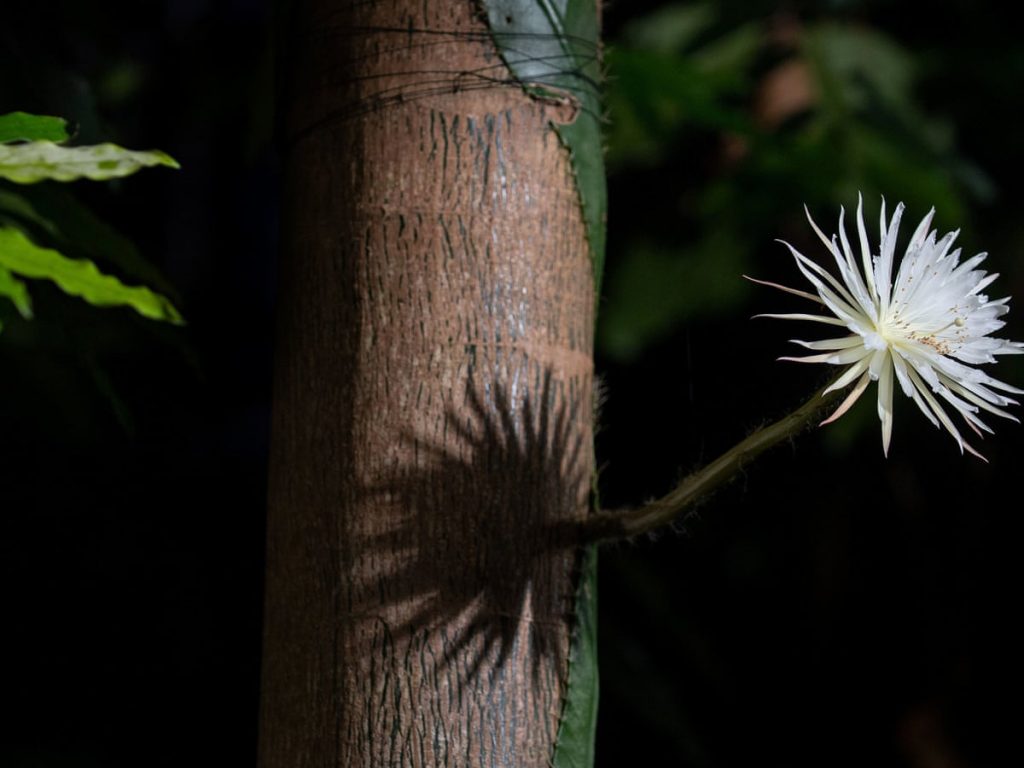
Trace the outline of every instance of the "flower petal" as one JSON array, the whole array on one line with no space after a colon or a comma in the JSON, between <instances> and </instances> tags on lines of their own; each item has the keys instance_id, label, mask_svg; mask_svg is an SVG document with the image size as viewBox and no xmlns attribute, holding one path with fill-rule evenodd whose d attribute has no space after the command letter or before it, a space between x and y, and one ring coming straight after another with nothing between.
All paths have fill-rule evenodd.
<instances>
[{"instance_id":1,"label":"flower petal","mask_svg":"<svg viewBox=\"0 0 1024 768\"><path fill-rule=\"evenodd\" d=\"M874 282L871 253L863 217L863 202L861 194L858 192L857 222L857 226L861 250L862 261L867 287L877 306L878 298L877 289Z\"/></svg>"},{"instance_id":2,"label":"flower petal","mask_svg":"<svg viewBox=\"0 0 1024 768\"><path fill-rule=\"evenodd\" d=\"M844 299L839 296L827 286L806 267L803 262L814 264L788 244L784 243L790 250L797 263L798 268L801 272L816 289L823 303L839 318L851 326L860 326L871 322L855 309Z\"/></svg>"},{"instance_id":3,"label":"flower petal","mask_svg":"<svg viewBox=\"0 0 1024 768\"><path fill-rule=\"evenodd\" d=\"M866 350L862 347L842 350L837 352L828 352L818 355L799 357L779 357L778 361L785 361L809 363L826 363L836 365L840 365L852 363L860 360L872 354L871 352Z\"/></svg>"},{"instance_id":4,"label":"flower petal","mask_svg":"<svg viewBox=\"0 0 1024 768\"><path fill-rule=\"evenodd\" d=\"M870 359L866 356L850 367L823 391L823 395L844 388L860 375L866 372Z\"/></svg>"},{"instance_id":5,"label":"flower petal","mask_svg":"<svg viewBox=\"0 0 1024 768\"><path fill-rule=\"evenodd\" d=\"M762 285L775 288L782 291L805 298L820 304L824 303L820 297L810 293L771 282L761 280L745 275L741 276L752 282Z\"/></svg>"},{"instance_id":6,"label":"flower petal","mask_svg":"<svg viewBox=\"0 0 1024 768\"><path fill-rule=\"evenodd\" d=\"M847 349L858 346L863 346L863 338L857 335L839 338L813 341L804 341L793 339L789 341L811 350L836 350Z\"/></svg>"},{"instance_id":7,"label":"flower petal","mask_svg":"<svg viewBox=\"0 0 1024 768\"><path fill-rule=\"evenodd\" d=\"M831 423L845 414L860 397L865 390L870 380L867 372L864 372L857 384L834 412L826 419L818 425L821 426ZM832 389L835 385L834 383L826 392Z\"/></svg>"},{"instance_id":8,"label":"flower petal","mask_svg":"<svg viewBox=\"0 0 1024 768\"><path fill-rule=\"evenodd\" d=\"M912 366L908 371L919 393L943 427L953 436L962 452L965 450L985 460L983 456L966 443L944 410L918 376Z\"/></svg>"},{"instance_id":9,"label":"flower petal","mask_svg":"<svg viewBox=\"0 0 1024 768\"><path fill-rule=\"evenodd\" d=\"M893 416L893 368L888 351L885 351L879 379L878 396L878 412L882 425L883 454L887 456L891 439Z\"/></svg>"},{"instance_id":10,"label":"flower petal","mask_svg":"<svg viewBox=\"0 0 1024 768\"><path fill-rule=\"evenodd\" d=\"M833 325L844 326L847 324L835 317L815 315L800 313L787 313L783 314L773 313L761 313L763 314L754 315L752 319L764 318L811 321Z\"/></svg>"},{"instance_id":11,"label":"flower petal","mask_svg":"<svg viewBox=\"0 0 1024 768\"><path fill-rule=\"evenodd\" d=\"M896 248L904 207L900 202L888 218L883 197L879 217L879 249L873 257L864 221L863 197L858 194L856 222L860 253L856 256L845 227L845 208L840 208L837 236L828 237L804 208L810 225L835 262L837 274L785 243L797 266L817 294L754 280L820 303L833 315L796 313L758 315L780 319L802 320L845 327L853 334L827 339L791 342L821 354L778 358L783 360L848 366L825 391L829 392L855 385L842 404L824 423L829 423L845 413L873 379L879 382L877 405L882 430L883 450L887 455L892 436L894 379L902 391L934 425L949 432L963 451L979 455L963 438L946 409L951 405L979 437L992 430L981 418L983 411L1016 421L1003 407L1018 404L1010 395L1024 394L1023 390L994 378L976 366L995 363L1000 355L1024 354L1024 343L992 336L1006 325L1002 318L1008 311L1008 298L992 300L984 293L999 276L980 269L987 255L980 253L961 261L961 248L954 248L958 230L941 236L933 229L934 207L918 223L897 263Z\"/></svg>"},{"instance_id":12,"label":"flower petal","mask_svg":"<svg viewBox=\"0 0 1024 768\"><path fill-rule=\"evenodd\" d=\"M882 213L882 237L879 257L875 264L875 284L878 290L880 302L879 315L884 315L888 308L891 296L892 280L892 268L898 229L904 209L903 203L898 204L887 229L884 223L884 215L885 209L883 200Z\"/></svg>"}]
</instances>

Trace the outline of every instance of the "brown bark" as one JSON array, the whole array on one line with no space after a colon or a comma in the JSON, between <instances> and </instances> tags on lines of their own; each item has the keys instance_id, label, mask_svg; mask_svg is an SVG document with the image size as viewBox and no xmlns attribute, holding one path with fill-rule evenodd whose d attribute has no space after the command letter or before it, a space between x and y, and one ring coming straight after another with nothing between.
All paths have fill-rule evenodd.
<instances>
[{"instance_id":1,"label":"brown bark","mask_svg":"<svg viewBox=\"0 0 1024 768\"><path fill-rule=\"evenodd\" d=\"M551 758L565 689L577 551L560 531L585 514L593 465L591 423L593 284L582 217L568 156L548 121L572 119L562 108L529 99L505 69L471 0L312 1L296 10L288 85L285 213L269 497L268 563L260 752L262 768L305 766L547 766Z\"/></svg>"}]
</instances>

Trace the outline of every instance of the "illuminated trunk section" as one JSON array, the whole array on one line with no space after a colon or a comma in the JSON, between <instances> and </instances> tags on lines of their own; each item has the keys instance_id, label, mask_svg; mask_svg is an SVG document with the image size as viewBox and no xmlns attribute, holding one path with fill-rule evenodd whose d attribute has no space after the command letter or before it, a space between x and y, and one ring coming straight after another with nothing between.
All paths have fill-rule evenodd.
<instances>
[{"instance_id":1,"label":"illuminated trunk section","mask_svg":"<svg viewBox=\"0 0 1024 768\"><path fill-rule=\"evenodd\" d=\"M285 93L286 181L269 498L268 561L260 759L262 768L309 766L549 766L565 692L579 552L567 529L586 514L592 472L592 391L593 279L584 223L569 157L550 123L575 119L571 107L531 99L508 73L474 4L468 0L353 2L317 0L294 9Z\"/></svg>"}]
</instances>

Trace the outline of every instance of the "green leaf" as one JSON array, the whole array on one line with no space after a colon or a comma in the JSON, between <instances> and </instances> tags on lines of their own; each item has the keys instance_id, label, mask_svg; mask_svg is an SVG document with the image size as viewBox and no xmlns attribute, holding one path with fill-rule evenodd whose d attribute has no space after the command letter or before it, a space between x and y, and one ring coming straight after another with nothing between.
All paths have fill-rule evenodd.
<instances>
[{"instance_id":1,"label":"green leaf","mask_svg":"<svg viewBox=\"0 0 1024 768\"><path fill-rule=\"evenodd\" d=\"M582 556L581 576L576 598L576 627L571 649L568 688L552 763L553 768L591 768L594 763L594 749L598 704L597 613L597 547L593 545L585 549Z\"/></svg>"},{"instance_id":2,"label":"green leaf","mask_svg":"<svg viewBox=\"0 0 1024 768\"><path fill-rule=\"evenodd\" d=\"M493 38L506 64L526 91L542 98L555 92L567 95L579 109L573 123L553 125L570 154L577 182L594 271L595 290L599 291L604 259L607 197L601 134L601 79L598 0L482 0Z\"/></svg>"},{"instance_id":3,"label":"green leaf","mask_svg":"<svg viewBox=\"0 0 1024 768\"><path fill-rule=\"evenodd\" d=\"M913 109L912 87L915 76L913 55L883 34L869 28L855 25L828 22L810 26L803 39L803 49L817 69L821 84L826 88L835 87L840 93L828 95L843 99L847 108L862 109L869 107L872 92L878 96L886 107L896 112Z\"/></svg>"},{"instance_id":4,"label":"green leaf","mask_svg":"<svg viewBox=\"0 0 1024 768\"><path fill-rule=\"evenodd\" d=\"M711 27L715 19L710 3L686 4L674 3L662 7L648 14L635 19L628 23L623 33L623 37L631 47L662 53L678 52L695 42L697 38Z\"/></svg>"},{"instance_id":5,"label":"green leaf","mask_svg":"<svg viewBox=\"0 0 1024 768\"><path fill-rule=\"evenodd\" d=\"M8 214L24 229L32 234L43 234L47 240L46 244L51 245L73 258L86 258L116 267L118 272L163 293L173 300L177 299L176 292L159 270L143 258L134 244L97 216L77 199L66 186L41 184L23 187L16 193L0 188L0 214Z\"/></svg>"},{"instance_id":6,"label":"green leaf","mask_svg":"<svg viewBox=\"0 0 1024 768\"><path fill-rule=\"evenodd\" d=\"M24 318L30 319L32 315L31 299L24 283L13 276L9 270L0 266L0 295L9 299Z\"/></svg>"},{"instance_id":7,"label":"green leaf","mask_svg":"<svg viewBox=\"0 0 1024 768\"><path fill-rule=\"evenodd\" d=\"M708 75L712 75L738 86L748 87L752 84L750 71L756 61L764 43L763 27L757 23L749 23L731 29L728 33L709 41L688 55L694 66Z\"/></svg>"},{"instance_id":8,"label":"green leaf","mask_svg":"<svg viewBox=\"0 0 1024 768\"><path fill-rule=\"evenodd\" d=\"M168 299L142 286L126 286L114 277L101 273L92 261L70 259L55 250L39 247L32 242L19 230L12 227L0 227L0 267L25 278L50 280L67 294L79 297L96 306L129 306L145 317L177 324L183 324L182 317Z\"/></svg>"},{"instance_id":9,"label":"green leaf","mask_svg":"<svg viewBox=\"0 0 1024 768\"><path fill-rule=\"evenodd\" d=\"M693 64L689 57L627 48L614 48L609 51L607 59L611 75L608 96L609 109L616 117L609 129L609 166L631 163L655 165L694 128L728 131L745 135L751 130L747 116L728 104L735 86L720 75L707 73Z\"/></svg>"},{"instance_id":10,"label":"green leaf","mask_svg":"<svg viewBox=\"0 0 1024 768\"><path fill-rule=\"evenodd\" d=\"M66 141L69 137L66 120L58 117L34 115L22 112L13 112L0 116L0 144L18 141L42 141L59 142Z\"/></svg>"},{"instance_id":11,"label":"green leaf","mask_svg":"<svg viewBox=\"0 0 1024 768\"><path fill-rule=\"evenodd\" d=\"M619 361L629 360L668 334L683 321L699 316L727 315L735 311L749 291L749 285L738 276L750 269L748 247L723 224L720 229L712 230L699 241L677 246L646 242L634 242L612 273L609 290L598 331L598 345L604 354Z\"/></svg>"},{"instance_id":12,"label":"green leaf","mask_svg":"<svg viewBox=\"0 0 1024 768\"><path fill-rule=\"evenodd\" d=\"M36 225L48 235L56 238L60 233L53 224L39 214L31 203L21 195L11 192L4 188L0 187L0 212L7 217L14 217L24 222Z\"/></svg>"},{"instance_id":13,"label":"green leaf","mask_svg":"<svg viewBox=\"0 0 1024 768\"><path fill-rule=\"evenodd\" d=\"M143 168L161 165L174 168L180 167L173 158L160 151L130 151L110 143L80 147L63 147L48 141L38 141L25 144L0 145L0 177L20 183L32 183L44 180L72 181L81 178L104 180L128 176Z\"/></svg>"}]
</instances>

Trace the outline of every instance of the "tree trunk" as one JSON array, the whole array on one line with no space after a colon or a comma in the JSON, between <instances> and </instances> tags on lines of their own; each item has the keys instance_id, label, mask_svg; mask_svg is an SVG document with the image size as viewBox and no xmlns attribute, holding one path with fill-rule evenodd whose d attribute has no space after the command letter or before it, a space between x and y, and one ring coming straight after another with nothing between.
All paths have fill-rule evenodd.
<instances>
[{"instance_id":1,"label":"tree trunk","mask_svg":"<svg viewBox=\"0 0 1024 768\"><path fill-rule=\"evenodd\" d=\"M309 766L549 766L565 693L578 550L564 531L587 512L591 472L593 280L584 223L569 158L550 123L574 119L571 105L533 100L512 80L472 0L311 0L294 11L285 117L288 146L269 497L268 561L260 759L262 768Z\"/></svg>"}]
</instances>

